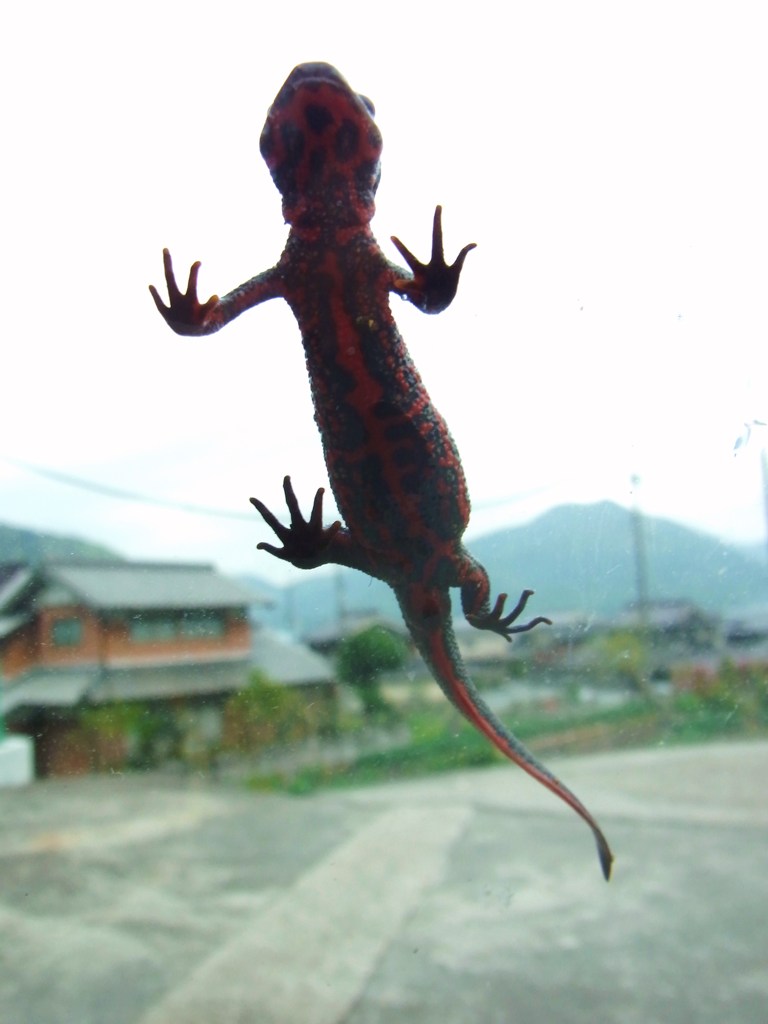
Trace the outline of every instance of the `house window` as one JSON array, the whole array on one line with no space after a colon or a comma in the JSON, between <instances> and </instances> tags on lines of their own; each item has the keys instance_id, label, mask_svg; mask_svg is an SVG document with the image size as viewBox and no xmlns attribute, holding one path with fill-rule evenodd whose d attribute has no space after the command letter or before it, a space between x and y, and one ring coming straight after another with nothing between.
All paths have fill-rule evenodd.
<instances>
[{"instance_id":1,"label":"house window","mask_svg":"<svg viewBox=\"0 0 768 1024\"><path fill-rule=\"evenodd\" d=\"M130 618L129 629L129 634L132 641L139 643L148 643L172 640L177 636L177 624L173 617L168 615L138 615Z\"/></svg>"},{"instance_id":2,"label":"house window","mask_svg":"<svg viewBox=\"0 0 768 1024\"><path fill-rule=\"evenodd\" d=\"M72 647L79 646L82 640L82 634L83 630L81 620L76 617L60 618L53 621L51 629L52 641L55 647Z\"/></svg>"},{"instance_id":3,"label":"house window","mask_svg":"<svg viewBox=\"0 0 768 1024\"><path fill-rule=\"evenodd\" d=\"M186 612L179 614L145 614L133 616L129 622L129 633L131 640L137 643L154 643L182 638L212 638L225 636L226 630L226 621L223 613L200 610Z\"/></svg>"},{"instance_id":4,"label":"house window","mask_svg":"<svg viewBox=\"0 0 768 1024\"><path fill-rule=\"evenodd\" d=\"M203 611L190 611L183 614L180 623L180 631L183 636L191 638L203 638L222 637L225 632L225 622L222 613Z\"/></svg>"}]
</instances>

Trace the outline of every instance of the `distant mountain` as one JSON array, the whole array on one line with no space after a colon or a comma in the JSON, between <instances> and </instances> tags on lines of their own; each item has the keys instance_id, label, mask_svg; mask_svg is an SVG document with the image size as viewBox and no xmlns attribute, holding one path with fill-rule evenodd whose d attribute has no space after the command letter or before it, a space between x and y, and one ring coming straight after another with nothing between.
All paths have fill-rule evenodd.
<instances>
[{"instance_id":1,"label":"distant mountain","mask_svg":"<svg viewBox=\"0 0 768 1024\"><path fill-rule=\"evenodd\" d=\"M632 513L611 502L557 507L525 525L502 530L471 540L470 551L489 571L494 598L501 590L509 593L511 603L525 587L536 590L530 609L531 614L549 615L575 610L602 615L612 615L636 599L636 562ZM756 604L768 604L768 569L764 552L727 545L716 538L663 519L642 518L649 598L653 600L689 600L710 611L722 612ZM377 613L391 619L399 616L396 600L386 585L353 570L340 569L301 574L292 586L280 589L256 577L242 577L258 596L273 601L273 608L264 608L254 601L254 616L262 623L305 635L335 622L342 613ZM83 540L0 524L0 562L51 559L121 559L112 549Z\"/></svg>"},{"instance_id":2,"label":"distant mountain","mask_svg":"<svg viewBox=\"0 0 768 1024\"><path fill-rule=\"evenodd\" d=\"M528 524L478 538L472 545L473 554L488 568L497 586L513 593L518 587L536 589L536 612L580 609L608 615L637 599L637 567L633 513L609 501L590 505L567 505L554 508ZM710 611L721 611L768 600L768 569L735 546L667 520L642 516L641 525L649 600L689 600Z\"/></svg>"},{"instance_id":3,"label":"distant mountain","mask_svg":"<svg viewBox=\"0 0 768 1024\"><path fill-rule=\"evenodd\" d=\"M249 574L236 577L240 583L253 592L254 602L251 608L252 618L255 623L280 630L285 630L289 629L285 611L287 598L290 588L280 586L276 586L261 578Z\"/></svg>"},{"instance_id":4,"label":"distant mountain","mask_svg":"<svg viewBox=\"0 0 768 1024\"><path fill-rule=\"evenodd\" d=\"M368 612L396 618L400 613L392 591L388 586L361 573L339 567L332 572L306 572L293 586L275 587L255 576L238 577L261 597L269 598L273 603L271 609L259 606L253 608L254 619L259 623L304 637L350 613L364 614Z\"/></svg>"},{"instance_id":5,"label":"distant mountain","mask_svg":"<svg viewBox=\"0 0 768 1024\"><path fill-rule=\"evenodd\" d=\"M43 560L122 560L122 556L110 549L94 543L77 538L37 532L29 529L0 524L0 563L9 562L35 562Z\"/></svg>"},{"instance_id":6,"label":"distant mountain","mask_svg":"<svg viewBox=\"0 0 768 1024\"><path fill-rule=\"evenodd\" d=\"M763 542L743 545L738 545L737 550L748 557L750 560L758 562L764 566L768 566L768 562L766 558L766 544L764 540Z\"/></svg>"},{"instance_id":7,"label":"distant mountain","mask_svg":"<svg viewBox=\"0 0 768 1024\"><path fill-rule=\"evenodd\" d=\"M512 603L525 587L537 591L530 607L531 614L546 615L575 610L611 616L637 599L636 555L632 513L617 505L605 502L591 505L565 505L551 510L524 526L505 529L472 540L468 548L490 573L493 597L506 590ZM722 612L753 604L768 603L768 566L749 552L667 520L643 516L641 524L649 600L687 600L713 612ZM332 574L308 573L282 592L272 589L277 605L269 614L256 613L258 620L305 635L334 621L341 612L373 611L389 617L398 615L397 605L388 586L350 570L338 569ZM268 585L251 580L260 590L268 590Z\"/></svg>"}]
</instances>

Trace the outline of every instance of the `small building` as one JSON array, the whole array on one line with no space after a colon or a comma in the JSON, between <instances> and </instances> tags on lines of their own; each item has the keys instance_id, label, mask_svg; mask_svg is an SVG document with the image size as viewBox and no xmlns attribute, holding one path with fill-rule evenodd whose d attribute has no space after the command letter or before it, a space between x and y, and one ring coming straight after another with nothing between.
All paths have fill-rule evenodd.
<instances>
[{"instance_id":1,"label":"small building","mask_svg":"<svg viewBox=\"0 0 768 1024\"><path fill-rule=\"evenodd\" d=\"M247 608L254 602L254 593L218 573L212 565L89 561L0 566L0 708L10 731L34 735L37 774L75 774L125 757L125 750L105 749L83 732L81 710L114 708L140 702L164 712L171 733L181 734L180 721L195 723L194 733L214 744L221 707L228 696L246 685L250 669L252 640Z\"/></svg>"},{"instance_id":2,"label":"small building","mask_svg":"<svg viewBox=\"0 0 768 1024\"><path fill-rule=\"evenodd\" d=\"M656 644L676 644L698 651L711 649L720 634L720 617L707 612L691 602L683 600L652 601L642 610L634 604L614 618L612 625L613 630L628 630L645 629Z\"/></svg>"},{"instance_id":3,"label":"small building","mask_svg":"<svg viewBox=\"0 0 768 1024\"><path fill-rule=\"evenodd\" d=\"M330 660L303 643L286 637L274 630L266 627L256 627L253 634L252 666L268 678L280 685L295 687L333 687L335 683L335 672Z\"/></svg>"},{"instance_id":4,"label":"small building","mask_svg":"<svg viewBox=\"0 0 768 1024\"><path fill-rule=\"evenodd\" d=\"M312 722L315 731L322 734L335 732L338 720L339 691L334 665L328 658L301 642L288 637L270 628L256 626L253 635L252 667L259 673L277 685L289 688L300 695L308 717Z\"/></svg>"},{"instance_id":5,"label":"small building","mask_svg":"<svg viewBox=\"0 0 768 1024\"><path fill-rule=\"evenodd\" d=\"M373 627L377 627L399 637L406 643L410 643L410 633L402 620L395 620L375 612L362 612L348 615L330 624L314 631L305 638L307 646L329 658L333 658L342 642L346 639Z\"/></svg>"},{"instance_id":6,"label":"small building","mask_svg":"<svg viewBox=\"0 0 768 1024\"><path fill-rule=\"evenodd\" d=\"M757 649L764 652L768 649L768 606L760 605L742 609L737 613L733 613L726 618L723 628L724 639L727 646L735 651Z\"/></svg>"}]
</instances>

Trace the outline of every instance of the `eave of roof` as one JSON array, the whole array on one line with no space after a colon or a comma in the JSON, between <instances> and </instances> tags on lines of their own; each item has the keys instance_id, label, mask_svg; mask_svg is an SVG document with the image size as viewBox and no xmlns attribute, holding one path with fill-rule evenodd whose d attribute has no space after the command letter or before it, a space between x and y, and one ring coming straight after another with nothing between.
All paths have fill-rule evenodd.
<instances>
[{"instance_id":1,"label":"eave of roof","mask_svg":"<svg viewBox=\"0 0 768 1024\"><path fill-rule=\"evenodd\" d=\"M75 670L38 670L32 673L19 682L11 684L0 696L0 706L4 715L18 708L72 707L79 703L96 678L97 673L95 669L88 667Z\"/></svg>"},{"instance_id":2,"label":"eave of roof","mask_svg":"<svg viewBox=\"0 0 768 1024\"><path fill-rule=\"evenodd\" d=\"M0 640L10 635L25 623L31 620L31 614L19 613L21 614L6 616L0 616Z\"/></svg>"},{"instance_id":3,"label":"eave of roof","mask_svg":"<svg viewBox=\"0 0 768 1024\"><path fill-rule=\"evenodd\" d=\"M301 643L284 639L278 634L266 628L262 628L255 631L253 643L252 666L276 683L287 686L302 685L333 682L335 677L333 666L329 660Z\"/></svg>"},{"instance_id":4,"label":"eave of roof","mask_svg":"<svg viewBox=\"0 0 768 1024\"><path fill-rule=\"evenodd\" d=\"M138 610L244 608L254 602L254 595L243 586L219 574L212 565L200 564L111 563L88 563L47 565L45 571L49 579L63 586L90 607L103 610L134 609Z\"/></svg>"}]
</instances>

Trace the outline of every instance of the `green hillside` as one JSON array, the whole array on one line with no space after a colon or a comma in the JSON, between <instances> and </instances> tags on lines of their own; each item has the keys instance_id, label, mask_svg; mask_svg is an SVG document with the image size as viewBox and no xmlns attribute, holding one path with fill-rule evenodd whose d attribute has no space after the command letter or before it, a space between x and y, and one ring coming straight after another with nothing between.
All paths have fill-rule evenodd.
<instances>
[{"instance_id":1,"label":"green hillside","mask_svg":"<svg viewBox=\"0 0 768 1024\"><path fill-rule=\"evenodd\" d=\"M43 560L79 560L83 559L106 560L118 560L123 557L107 548L82 539L38 532L23 528L0 524L0 563L15 562L37 562Z\"/></svg>"},{"instance_id":2,"label":"green hillside","mask_svg":"<svg viewBox=\"0 0 768 1024\"><path fill-rule=\"evenodd\" d=\"M531 614L556 615L558 611L575 610L610 616L636 600L636 566L631 512L609 502L587 505L565 505L551 510L524 526L505 529L472 540L467 547L487 569L491 578L493 596L505 590L513 601L524 588L537 592L530 606ZM666 520L647 517L643 519L649 599L654 600L688 600L712 612L725 612L751 604L768 603L768 568L764 562L716 538ZM388 586L349 570L340 569L334 574L303 574L268 617L271 624L307 633L334 620L340 600L347 611L375 611L393 618L400 614Z\"/></svg>"},{"instance_id":3,"label":"green hillside","mask_svg":"<svg viewBox=\"0 0 768 1024\"><path fill-rule=\"evenodd\" d=\"M610 614L636 599L636 565L631 512L611 502L588 505L568 505L552 509L529 524L478 538L472 545L473 554L490 570L496 586L512 592L527 587L536 590L536 611L578 609ZM768 601L768 568L730 544L667 520L644 516L642 524L647 569L648 593L651 600L688 600L715 612Z\"/></svg>"}]
</instances>

